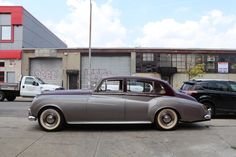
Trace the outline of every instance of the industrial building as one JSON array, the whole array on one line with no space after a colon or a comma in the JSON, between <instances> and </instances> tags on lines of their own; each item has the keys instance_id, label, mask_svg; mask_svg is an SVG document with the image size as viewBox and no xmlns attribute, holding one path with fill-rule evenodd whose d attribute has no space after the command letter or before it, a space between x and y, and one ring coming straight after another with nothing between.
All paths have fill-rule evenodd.
<instances>
[{"instance_id":1,"label":"industrial building","mask_svg":"<svg viewBox=\"0 0 236 157\"><path fill-rule=\"evenodd\" d=\"M184 81L188 80L187 70L197 64L204 64L204 68L205 72L201 78L213 78L235 80L236 82L236 50L214 49L171 49L149 48L93 48L92 51L91 84L95 84L102 77L120 75L134 75L155 77L163 79L169 82L176 90L180 87ZM83 88L87 88L88 82L88 48L80 48L72 49L69 48L65 49L26 49L23 51L22 66L22 71L23 75L35 75L50 83L61 85L68 89Z\"/></svg>"},{"instance_id":2,"label":"industrial building","mask_svg":"<svg viewBox=\"0 0 236 157\"><path fill-rule=\"evenodd\" d=\"M11 83L15 82L20 79L21 73L21 68L22 60L21 62L22 54L22 49L25 48L65 48L68 46L55 35L21 6L0 6L0 82L6 82Z\"/></svg>"}]
</instances>

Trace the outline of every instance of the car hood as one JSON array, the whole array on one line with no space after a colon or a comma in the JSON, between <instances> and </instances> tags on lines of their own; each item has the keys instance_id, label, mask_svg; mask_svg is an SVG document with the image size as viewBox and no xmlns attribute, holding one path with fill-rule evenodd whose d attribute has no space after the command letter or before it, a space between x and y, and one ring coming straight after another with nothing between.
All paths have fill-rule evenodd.
<instances>
[{"instance_id":1,"label":"car hood","mask_svg":"<svg viewBox=\"0 0 236 157\"><path fill-rule=\"evenodd\" d=\"M198 102L197 101L195 98L184 93L182 93L177 91L176 93L175 91L175 94L177 97L190 100Z\"/></svg>"},{"instance_id":2,"label":"car hood","mask_svg":"<svg viewBox=\"0 0 236 157\"><path fill-rule=\"evenodd\" d=\"M92 94L92 90L57 90L55 91L50 91L42 93L41 95L88 95Z\"/></svg>"}]
</instances>

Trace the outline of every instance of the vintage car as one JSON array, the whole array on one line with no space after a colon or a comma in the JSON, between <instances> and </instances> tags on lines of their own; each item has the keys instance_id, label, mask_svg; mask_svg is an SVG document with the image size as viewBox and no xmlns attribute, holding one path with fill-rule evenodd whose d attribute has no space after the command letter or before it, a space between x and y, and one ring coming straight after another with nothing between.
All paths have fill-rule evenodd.
<instances>
[{"instance_id":1,"label":"vintage car","mask_svg":"<svg viewBox=\"0 0 236 157\"><path fill-rule=\"evenodd\" d=\"M39 124L43 130L50 131L60 130L66 124L120 124L143 123L147 123L154 124L159 130L174 130L179 122L194 122L210 120L211 118L210 111L192 97L181 93L175 92L167 82L159 79L130 76L120 76L118 77L111 77L103 78L93 90L71 90L57 91L44 93L35 97L30 108L28 110L29 113L28 120L38 120Z\"/></svg>"}]
</instances>

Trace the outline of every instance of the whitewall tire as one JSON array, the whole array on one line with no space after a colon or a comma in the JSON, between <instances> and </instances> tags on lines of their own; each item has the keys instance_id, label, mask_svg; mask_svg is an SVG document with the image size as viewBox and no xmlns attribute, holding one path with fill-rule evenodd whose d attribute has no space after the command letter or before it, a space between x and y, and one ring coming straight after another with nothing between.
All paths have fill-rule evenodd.
<instances>
[{"instance_id":1,"label":"whitewall tire","mask_svg":"<svg viewBox=\"0 0 236 157\"><path fill-rule=\"evenodd\" d=\"M176 111L172 109L166 108L167 109L163 109L157 113L156 117L155 122L156 127L161 130L173 130L175 129L177 125L179 120Z\"/></svg>"}]
</instances>

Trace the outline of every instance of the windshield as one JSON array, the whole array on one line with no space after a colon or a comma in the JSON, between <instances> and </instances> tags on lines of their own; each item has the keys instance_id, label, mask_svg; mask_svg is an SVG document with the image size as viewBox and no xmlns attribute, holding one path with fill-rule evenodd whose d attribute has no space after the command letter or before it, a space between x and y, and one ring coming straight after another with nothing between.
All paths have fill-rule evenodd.
<instances>
[{"instance_id":1,"label":"windshield","mask_svg":"<svg viewBox=\"0 0 236 157\"><path fill-rule=\"evenodd\" d=\"M40 84L46 84L44 81L37 77L36 78Z\"/></svg>"}]
</instances>

